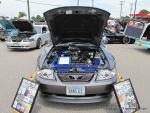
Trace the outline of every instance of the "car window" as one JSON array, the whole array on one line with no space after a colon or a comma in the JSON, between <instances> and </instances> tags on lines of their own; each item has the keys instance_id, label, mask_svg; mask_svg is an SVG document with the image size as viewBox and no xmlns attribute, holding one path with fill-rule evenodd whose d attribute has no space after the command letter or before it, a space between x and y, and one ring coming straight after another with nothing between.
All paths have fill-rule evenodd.
<instances>
[{"instance_id":1,"label":"car window","mask_svg":"<svg viewBox=\"0 0 150 113\"><path fill-rule=\"evenodd\" d=\"M42 33L46 33L47 32L47 28L45 27L42 28Z\"/></svg>"},{"instance_id":2,"label":"car window","mask_svg":"<svg viewBox=\"0 0 150 113\"><path fill-rule=\"evenodd\" d=\"M2 25L0 23L0 31L4 30Z\"/></svg>"},{"instance_id":3,"label":"car window","mask_svg":"<svg viewBox=\"0 0 150 113\"><path fill-rule=\"evenodd\" d=\"M41 27L35 27L37 26L34 27L37 33L43 33L41 31Z\"/></svg>"}]
</instances>

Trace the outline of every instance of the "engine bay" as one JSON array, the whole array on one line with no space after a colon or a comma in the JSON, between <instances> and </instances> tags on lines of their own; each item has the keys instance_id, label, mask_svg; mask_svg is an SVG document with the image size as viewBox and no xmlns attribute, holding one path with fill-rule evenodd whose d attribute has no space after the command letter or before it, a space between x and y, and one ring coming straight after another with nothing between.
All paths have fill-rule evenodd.
<instances>
[{"instance_id":1,"label":"engine bay","mask_svg":"<svg viewBox=\"0 0 150 113\"><path fill-rule=\"evenodd\" d=\"M86 73L94 73L100 66L105 64L101 53L98 49L87 47L78 47L74 45L72 45L68 47L60 47L52 48L52 49L48 57L47 62L48 67L52 68L56 71L60 73L70 73L68 72L77 73L81 72Z\"/></svg>"},{"instance_id":2,"label":"engine bay","mask_svg":"<svg viewBox=\"0 0 150 113\"><path fill-rule=\"evenodd\" d=\"M21 32L16 36L11 37L12 41L16 42L20 42L24 39L26 38L30 38L31 36L35 34L36 33L29 33L25 32Z\"/></svg>"}]
</instances>

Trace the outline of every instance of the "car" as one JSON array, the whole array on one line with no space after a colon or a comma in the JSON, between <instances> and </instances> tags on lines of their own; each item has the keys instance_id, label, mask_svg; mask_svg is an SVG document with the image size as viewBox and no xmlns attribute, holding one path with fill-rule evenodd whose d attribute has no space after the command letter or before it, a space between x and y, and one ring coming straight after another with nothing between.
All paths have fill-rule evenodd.
<instances>
[{"instance_id":1,"label":"car","mask_svg":"<svg viewBox=\"0 0 150 113\"><path fill-rule=\"evenodd\" d=\"M0 24L0 39L1 41L5 41L6 36L4 34L4 29Z\"/></svg>"},{"instance_id":2,"label":"car","mask_svg":"<svg viewBox=\"0 0 150 113\"><path fill-rule=\"evenodd\" d=\"M13 24L18 31L18 34L15 36L10 37L6 39L6 46L10 49L26 49L37 48L41 48L41 46L47 43L49 39L49 33L46 25L34 25L33 27L32 23L26 20L16 20L11 22L13 23Z\"/></svg>"},{"instance_id":3,"label":"car","mask_svg":"<svg viewBox=\"0 0 150 113\"><path fill-rule=\"evenodd\" d=\"M108 43L113 43L118 42L124 44L133 44L135 41L136 40L125 36L122 32L118 33L110 31L112 30L106 29L105 28L104 33L107 38Z\"/></svg>"},{"instance_id":4,"label":"car","mask_svg":"<svg viewBox=\"0 0 150 113\"><path fill-rule=\"evenodd\" d=\"M46 12L44 14L46 20L51 34L51 40L53 45L49 45L41 54L38 58L37 63L37 69L35 73L35 81L40 84L40 94L44 97L53 102L72 103L91 103L109 101L112 96L113 86L117 81L117 76L115 68L115 60L113 56L106 47L105 48L101 42L103 36L103 32L107 21L109 17L110 13L104 10L92 7L74 6L62 7L53 9Z\"/></svg>"},{"instance_id":5,"label":"car","mask_svg":"<svg viewBox=\"0 0 150 113\"><path fill-rule=\"evenodd\" d=\"M146 49L150 49L150 23L148 22L141 21L135 20L136 21L131 21L127 24L124 34L129 37L133 38L135 41L136 39L135 44L136 44L145 48Z\"/></svg>"},{"instance_id":6,"label":"car","mask_svg":"<svg viewBox=\"0 0 150 113\"><path fill-rule=\"evenodd\" d=\"M13 25L10 20L2 19L0 21L0 40L5 41L6 38L10 36L11 37L12 36L16 36L18 32L17 31L15 27Z\"/></svg>"}]
</instances>

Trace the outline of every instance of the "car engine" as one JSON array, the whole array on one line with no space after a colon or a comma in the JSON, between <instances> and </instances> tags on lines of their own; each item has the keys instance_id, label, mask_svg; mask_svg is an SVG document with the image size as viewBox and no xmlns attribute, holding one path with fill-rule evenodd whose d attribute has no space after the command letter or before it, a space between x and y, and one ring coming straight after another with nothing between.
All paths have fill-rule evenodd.
<instances>
[{"instance_id":1,"label":"car engine","mask_svg":"<svg viewBox=\"0 0 150 113\"><path fill-rule=\"evenodd\" d=\"M48 57L47 63L50 68L52 68L59 73L94 73L103 63L104 65L104 60L102 60L101 56L101 52L94 48L84 47L78 47L74 45L72 45L68 47L61 47L53 48L51 52Z\"/></svg>"},{"instance_id":2,"label":"car engine","mask_svg":"<svg viewBox=\"0 0 150 113\"><path fill-rule=\"evenodd\" d=\"M33 34L34 33L28 33L22 32L24 33L20 33L16 36L11 37L12 41L15 42L20 42L24 39L26 38L30 38Z\"/></svg>"}]
</instances>

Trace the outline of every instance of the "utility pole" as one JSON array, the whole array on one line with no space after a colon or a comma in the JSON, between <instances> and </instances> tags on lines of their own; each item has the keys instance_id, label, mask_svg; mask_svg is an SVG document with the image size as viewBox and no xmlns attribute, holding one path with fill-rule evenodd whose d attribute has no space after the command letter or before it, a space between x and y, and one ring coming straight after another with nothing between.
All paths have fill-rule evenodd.
<instances>
[{"instance_id":1,"label":"utility pole","mask_svg":"<svg viewBox=\"0 0 150 113\"><path fill-rule=\"evenodd\" d=\"M131 16L133 7L133 3L131 3L130 6L130 18Z\"/></svg>"},{"instance_id":2,"label":"utility pole","mask_svg":"<svg viewBox=\"0 0 150 113\"><path fill-rule=\"evenodd\" d=\"M92 7L94 7L94 0L92 0Z\"/></svg>"},{"instance_id":3,"label":"utility pole","mask_svg":"<svg viewBox=\"0 0 150 113\"><path fill-rule=\"evenodd\" d=\"M137 7L137 0L135 0L135 4L134 13L134 18L135 20L135 16Z\"/></svg>"},{"instance_id":4,"label":"utility pole","mask_svg":"<svg viewBox=\"0 0 150 113\"><path fill-rule=\"evenodd\" d=\"M30 4L29 0L27 0L27 4L28 12L28 19L30 22Z\"/></svg>"},{"instance_id":5,"label":"utility pole","mask_svg":"<svg viewBox=\"0 0 150 113\"><path fill-rule=\"evenodd\" d=\"M120 19L122 16L122 12L124 1L120 1L120 7L121 5L120 10Z\"/></svg>"},{"instance_id":6,"label":"utility pole","mask_svg":"<svg viewBox=\"0 0 150 113\"><path fill-rule=\"evenodd\" d=\"M79 6L79 0L77 0L77 6Z\"/></svg>"}]
</instances>

